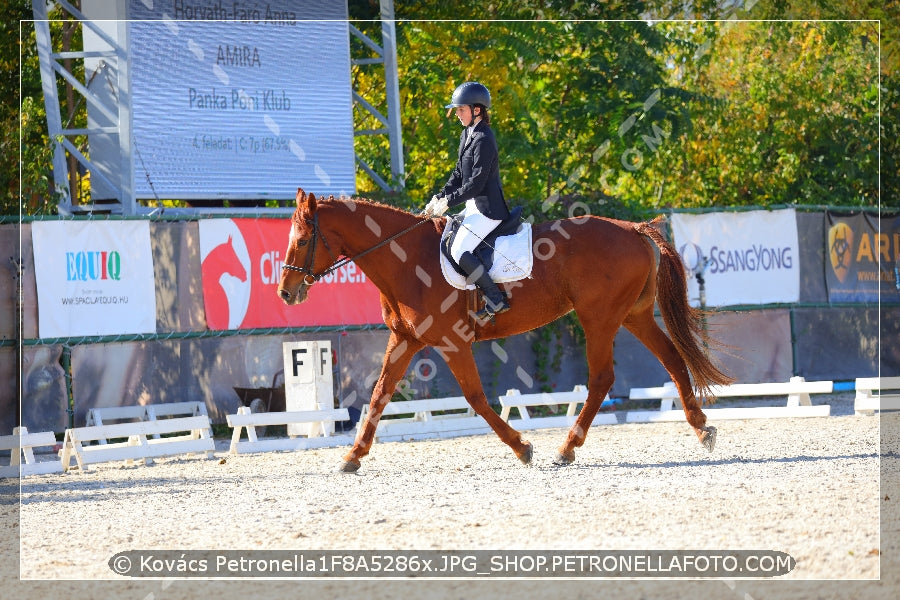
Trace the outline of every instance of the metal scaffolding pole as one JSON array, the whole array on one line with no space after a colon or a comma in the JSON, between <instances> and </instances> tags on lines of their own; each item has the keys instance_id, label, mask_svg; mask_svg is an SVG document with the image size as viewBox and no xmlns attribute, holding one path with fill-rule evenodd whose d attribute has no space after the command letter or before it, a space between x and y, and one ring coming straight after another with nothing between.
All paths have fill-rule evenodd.
<instances>
[{"instance_id":1,"label":"metal scaffolding pole","mask_svg":"<svg viewBox=\"0 0 900 600\"><path fill-rule=\"evenodd\" d=\"M397 63L397 50L393 0L380 0L380 13L382 42L380 45L351 24L350 33L376 54L376 57L354 59L352 64L359 65L381 64L384 69L385 91L387 114L383 114L370 102L354 90L353 95L354 102L370 114L383 126L376 129L356 129L355 136L387 134L390 150L391 186L381 174L377 173L365 159L356 153L356 163L385 191L392 189L398 190L404 188L405 172L402 137L401 109Z\"/></svg>"},{"instance_id":2,"label":"metal scaffolding pole","mask_svg":"<svg viewBox=\"0 0 900 600\"><path fill-rule=\"evenodd\" d=\"M381 0L382 35L384 48L384 62L388 115L388 131L390 147L392 176L397 188L403 189L405 176L402 139L401 110L397 61L397 50L393 0Z\"/></svg>"}]
</instances>

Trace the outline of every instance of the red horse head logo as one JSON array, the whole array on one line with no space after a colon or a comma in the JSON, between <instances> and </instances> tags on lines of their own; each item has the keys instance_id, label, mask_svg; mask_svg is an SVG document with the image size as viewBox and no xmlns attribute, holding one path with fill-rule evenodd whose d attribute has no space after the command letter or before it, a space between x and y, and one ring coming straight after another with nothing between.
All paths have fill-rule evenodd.
<instances>
[{"instance_id":1,"label":"red horse head logo","mask_svg":"<svg viewBox=\"0 0 900 600\"><path fill-rule=\"evenodd\" d=\"M248 276L247 271L234 248L233 236L229 235L226 242L220 244L211 250L204 259L201 266L203 292L205 300L207 324L210 329L228 329L237 325L231 323L232 293L233 286L226 285L226 281L229 277L243 283L248 283Z\"/></svg>"}]
</instances>

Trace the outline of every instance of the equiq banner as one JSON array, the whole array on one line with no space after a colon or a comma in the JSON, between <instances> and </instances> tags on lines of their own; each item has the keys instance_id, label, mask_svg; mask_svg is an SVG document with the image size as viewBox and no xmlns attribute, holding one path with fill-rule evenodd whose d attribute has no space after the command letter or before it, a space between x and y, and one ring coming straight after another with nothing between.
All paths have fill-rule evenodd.
<instances>
[{"instance_id":1,"label":"equiq banner","mask_svg":"<svg viewBox=\"0 0 900 600\"><path fill-rule=\"evenodd\" d=\"M137 198L219 199L262 198L293 199L299 186L318 193L347 194L356 193L350 72L349 34L346 2L294 2L287 0L241 0L233 2L153 2L130 0L128 33L134 148L133 170Z\"/></svg>"},{"instance_id":2,"label":"equiq banner","mask_svg":"<svg viewBox=\"0 0 900 600\"><path fill-rule=\"evenodd\" d=\"M838 215L828 212L826 216L825 254L826 258L825 276L829 302L882 302L893 303L900 302L900 221L900 215L880 218L876 216L862 213L854 215Z\"/></svg>"},{"instance_id":3,"label":"equiq banner","mask_svg":"<svg viewBox=\"0 0 900 600\"><path fill-rule=\"evenodd\" d=\"M215 330L295 326L383 324L379 290L354 263L349 263L323 278L309 289L308 299L300 305L288 306L276 295L291 224L290 219L249 219L204 219L199 222L201 264L203 295L208 327Z\"/></svg>"},{"instance_id":4,"label":"equiq banner","mask_svg":"<svg viewBox=\"0 0 900 600\"><path fill-rule=\"evenodd\" d=\"M714 213L697 215L677 213L672 216L672 227L675 244L689 272L705 265L702 275L705 281L706 306L719 306L797 302L799 298L799 247L795 211L789 210L757 211L734 213ZM688 296L694 306L700 305L699 285L696 277L690 277L688 284Z\"/></svg>"},{"instance_id":5,"label":"equiq banner","mask_svg":"<svg viewBox=\"0 0 900 600\"><path fill-rule=\"evenodd\" d=\"M155 333L156 329L156 301L153 264L148 221L39 221L32 224L33 246L38 303L38 326L40 338L76 336Z\"/></svg>"}]
</instances>

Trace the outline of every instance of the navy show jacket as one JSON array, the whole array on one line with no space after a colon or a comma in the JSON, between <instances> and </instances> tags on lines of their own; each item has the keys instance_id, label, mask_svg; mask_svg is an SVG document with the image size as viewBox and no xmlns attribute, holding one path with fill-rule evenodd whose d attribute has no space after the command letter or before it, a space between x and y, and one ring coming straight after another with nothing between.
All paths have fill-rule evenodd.
<instances>
[{"instance_id":1,"label":"navy show jacket","mask_svg":"<svg viewBox=\"0 0 900 600\"><path fill-rule=\"evenodd\" d=\"M509 216L509 210L505 201L500 180L497 144L492 129L482 120L474 128L467 139L468 128L463 129L460 140L458 161L449 179L438 195L447 197L450 208L474 198L479 211L488 218L502 220Z\"/></svg>"}]
</instances>

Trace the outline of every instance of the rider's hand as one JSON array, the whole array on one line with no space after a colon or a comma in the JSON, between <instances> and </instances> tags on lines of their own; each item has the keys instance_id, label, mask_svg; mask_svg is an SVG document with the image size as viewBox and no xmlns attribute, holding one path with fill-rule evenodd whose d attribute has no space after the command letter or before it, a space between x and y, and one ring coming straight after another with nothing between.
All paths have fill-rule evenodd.
<instances>
[{"instance_id":1,"label":"rider's hand","mask_svg":"<svg viewBox=\"0 0 900 600\"><path fill-rule=\"evenodd\" d=\"M446 197L439 197L438 195L434 195L424 209L423 214L426 218L434 217L438 217L444 214L448 207L448 202Z\"/></svg>"}]
</instances>

